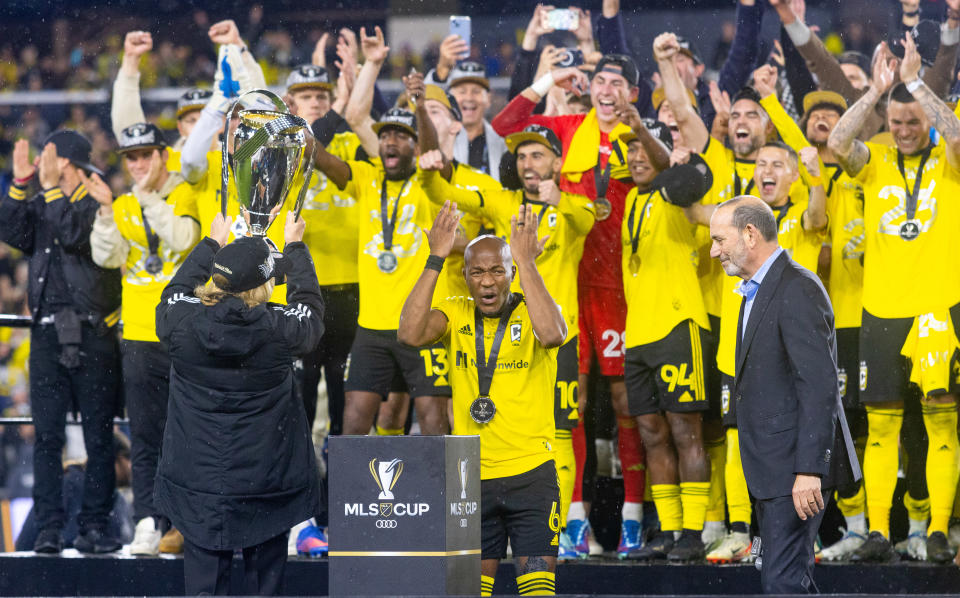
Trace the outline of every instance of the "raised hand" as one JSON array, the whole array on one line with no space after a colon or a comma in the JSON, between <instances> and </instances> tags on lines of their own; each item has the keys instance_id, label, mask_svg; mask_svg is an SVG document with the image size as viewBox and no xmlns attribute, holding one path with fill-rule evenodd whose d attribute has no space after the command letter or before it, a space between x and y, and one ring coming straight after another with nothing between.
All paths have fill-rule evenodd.
<instances>
[{"instance_id":1,"label":"raised hand","mask_svg":"<svg viewBox=\"0 0 960 598\"><path fill-rule=\"evenodd\" d=\"M619 89L617 95L617 101L614 107L614 112L622 123L628 126L632 129L645 126L636 107L630 102L624 90Z\"/></svg>"},{"instance_id":2,"label":"raised hand","mask_svg":"<svg viewBox=\"0 0 960 598\"><path fill-rule=\"evenodd\" d=\"M910 83L917 79L922 65L922 61L912 36L909 33L904 36L903 43L905 51L904 56L900 64L900 79L905 84Z\"/></svg>"},{"instance_id":3,"label":"raised hand","mask_svg":"<svg viewBox=\"0 0 960 598\"><path fill-rule=\"evenodd\" d=\"M36 174L36 165L30 161L29 150L29 141L25 139L20 139L15 142L12 160L13 172L14 179L20 181L26 181L31 178Z\"/></svg>"},{"instance_id":4,"label":"raised hand","mask_svg":"<svg viewBox=\"0 0 960 598\"><path fill-rule=\"evenodd\" d=\"M443 168L444 162L443 154L438 150L430 150L420 155L419 160L419 166L422 171L438 171Z\"/></svg>"},{"instance_id":5,"label":"raised hand","mask_svg":"<svg viewBox=\"0 0 960 598\"><path fill-rule=\"evenodd\" d=\"M143 31L132 31L125 34L124 45L124 55L137 59L141 56L152 49L153 45L151 32Z\"/></svg>"},{"instance_id":6,"label":"raised hand","mask_svg":"<svg viewBox=\"0 0 960 598\"><path fill-rule=\"evenodd\" d=\"M577 7L570 7L578 13L578 26L574 33L578 43L592 43L594 38L592 28L591 15L589 10L585 11Z\"/></svg>"},{"instance_id":7,"label":"raised hand","mask_svg":"<svg viewBox=\"0 0 960 598\"><path fill-rule=\"evenodd\" d=\"M778 72L776 68L770 65L763 65L754 71L753 75L754 79L753 86L761 97L763 98L776 94L776 87Z\"/></svg>"},{"instance_id":8,"label":"raised hand","mask_svg":"<svg viewBox=\"0 0 960 598\"><path fill-rule=\"evenodd\" d=\"M559 204L561 197L561 192L555 181L552 179L548 179L544 180L541 180L538 186L538 194L539 200L552 206L556 206Z\"/></svg>"},{"instance_id":9,"label":"raised hand","mask_svg":"<svg viewBox=\"0 0 960 598\"><path fill-rule=\"evenodd\" d=\"M306 223L302 216L297 218L296 212L292 210L287 212L284 230L284 240L286 244L302 241L304 234Z\"/></svg>"},{"instance_id":10,"label":"raised hand","mask_svg":"<svg viewBox=\"0 0 960 598\"><path fill-rule=\"evenodd\" d=\"M385 43L384 35L380 27L376 25L373 36L367 36L365 28L361 28L360 33L361 50L365 59L378 64L382 64L385 60L389 52L389 48Z\"/></svg>"},{"instance_id":11,"label":"raised hand","mask_svg":"<svg viewBox=\"0 0 960 598\"><path fill-rule=\"evenodd\" d=\"M886 48L886 42L882 42L885 48L882 50L878 59L874 61L873 70L872 86L881 95L887 92L891 87L896 76L898 64L894 57L884 61L883 56L889 55L889 51L885 52Z\"/></svg>"},{"instance_id":12,"label":"raised hand","mask_svg":"<svg viewBox=\"0 0 960 598\"><path fill-rule=\"evenodd\" d=\"M329 38L329 34L325 32L316 43L311 56L311 63L315 66L326 68L326 62L325 51Z\"/></svg>"},{"instance_id":13,"label":"raised hand","mask_svg":"<svg viewBox=\"0 0 960 598\"><path fill-rule=\"evenodd\" d=\"M668 32L658 35L653 42L653 50L655 59L659 61L666 61L672 59L679 51L680 47L676 35Z\"/></svg>"},{"instance_id":14,"label":"raised hand","mask_svg":"<svg viewBox=\"0 0 960 598\"><path fill-rule=\"evenodd\" d=\"M226 245L229 239L231 232L231 227L232 223L230 218L226 218L221 212L217 212L211 224L210 237L216 241L222 247Z\"/></svg>"},{"instance_id":15,"label":"raised hand","mask_svg":"<svg viewBox=\"0 0 960 598\"><path fill-rule=\"evenodd\" d=\"M728 93L725 91L721 91L716 81L709 81L709 95L714 108L717 114L729 114L731 110L731 100Z\"/></svg>"},{"instance_id":16,"label":"raised hand","mask_svg":"<svg viewBox=\"0 0 960 598\"><path fill-rule=\"evenodd\" d=\"M402 81L405 87L407 98L416 105L425 95L425 90L424 75L414 70L409 74L402 77Z\"/></svg>"},{"instance_id":17,"label":"raised hand","mask_svg":"<svg viewBox=\"0 0 960 598\"><path fill-rule=\"evenodd\" d=\"M113 199L113 195L109 186L98 174L94 173L88 177L82 170L78 170L79 177L82 183L86 188L89 195L95 199L100 205L108 208L112 208Z\"/></svg>"},{"instance_id":18,"label":"raised hand","mask_svg":"<svg viewBox=\"0 0 960 598\"><path fill-rule=\"evenodd\" d=\"M434 222L433 226L428 232L428 239L430 254L444 259L449 256L455 244L460 216L457 210L457 204L445 201Z\"/></svg>"},{"instance_id":19,"label":"raised hand","mask_svg":"<svg viewBox=\"0 0 960 598\"><path fill-rule=\"evenodd\" d=\"M566 67L553 70L552 73L554 80L554 85L579 96L589 87L589 81L585 73L576 67Z\"/></svg>"},{"instance_id":20,"label":"raised hand","mask_svg":"<svg viewBox=\"0 0 960 598\"><path fill-rule=\"evenodd\" d=\"M802 147L799 153L799 157L802 164L804 165L812 177L820 177L820 163L818 150L812 146Z\"/></svg>"},{"instance_id":21,"label":"raised hand","mask_svg":"<svg viewBox=\"0 0 960 598\"><path fill-rule=\"evenodd\" d=\"M222 45L226 44L243 45L237 25L233 20L225 20L214 24L208 29L208 36L213 43Z\"/></svg>"},{"instance_id":22,"label":"raised hand","mask_svg":"<svg viewBox=\"0 0 960 598\"><path fill-rule=\"evenodd\" d=\"M534 50L540 37L545 34L553 32L553 29L545 25L546 20L545 15L548 11L553 10L555 7L551 5L546 5L538 4L535 8L530 21L527 27L523 41L523 48L529 51Z\"/></svg>"},{"instance_id":23,"label":"raised hand","mask_svg":"<svg viewBox=\"0 0 960 598\"><path fill-rule=\"evenodd\" d=\"M159 191L161 186L161 181L162 174L165 169L165 165L162 159L160 150L155 149L152 154L148 171L141 179L136 181L139 186L146 191Z\"/></svg>"},{"instance_id":24,"label":"raised hand","mask_svg":"<svg viewBox=\"0 0 960 598\"><path fill-rule=\"evenodd\" d=\"M453 34L447 36L441 43L439 50L439 56L437 70L446 73L456 65L457 61L468 55L470 51L468 43L458 35Z\"/></svg>"},{"instance_id":25,"label":"raised hand","mask_svg":"<svg viewBox=\"0 0 960 598\"><path fill-rule=\"evenodd\" d=\"M61 174L56 147L53 143L47 143L41 153L39 161L39 181L42 189L50 189L59 185Z\"/></svg>"},{"instance_id":26,"label":"raised hand","mask_svg":"<svg viewBox=\"0 0 960 598\"><path fill-rule=\"evenodd\" d=\"M545 237L541 240L537 239L538 229L538 217L532 205L522 204L519 209L518 214L511 218L511 234L509 243L514 260L518 264L534 265L536 259L542 252L549 237Z\"/></svg>"}]
</instances>

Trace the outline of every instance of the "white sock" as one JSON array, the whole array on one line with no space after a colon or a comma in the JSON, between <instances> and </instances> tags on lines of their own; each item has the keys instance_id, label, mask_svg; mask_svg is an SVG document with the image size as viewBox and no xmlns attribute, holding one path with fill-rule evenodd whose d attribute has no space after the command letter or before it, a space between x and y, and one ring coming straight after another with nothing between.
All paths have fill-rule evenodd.
<instances>
[{"instance_id":1,"label":"white sock","mask_svg":"<svg viewBox=\"0 0 960 598\"><path fill-rule=\"evenodd\" d=\"M629 520L636 521L640 521L642 517L643 503L629 502L624 502L621 513L623 521Z\"/></svg>"},{"instance_id":2,"label":"white sock","mask_svg":"<svg viewBox=\"0 0 960 598\"><path fill-rule=\"evenodd\" d=\"M927 519L920 520L908 519L909 525L909 534L918 533L925 536L927 532Z\"/></svg>"},{"instance_id":3,"label":"white sock","mask_svg":"<svg viewBox=\"0 0 960 598\"><path fill-rule=\"evenodd\" d=\"M862 512L856 515L846 516L845 518L848 531L856 533L862 536L867 536L867 527L865 513Z\"/></svg>"},{"instance_id":4,"label":"white sock","mask_svg":"<svg viewBox=\"0 0 960 598\"><path fill-rule=\"evenodd\" d=\"M583 502L571 502L568 512L567 519L568 521L573 520L586 520L586 515Z\"/></svg>"}]
</instances>

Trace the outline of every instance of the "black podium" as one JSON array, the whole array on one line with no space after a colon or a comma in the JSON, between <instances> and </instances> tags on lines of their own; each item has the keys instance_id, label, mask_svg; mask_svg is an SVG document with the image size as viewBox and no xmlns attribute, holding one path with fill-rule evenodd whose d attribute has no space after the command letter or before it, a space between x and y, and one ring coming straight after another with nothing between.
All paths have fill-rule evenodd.
<instances>
[{"instance_id":1,"label":"black podium","mask_svg":"<svg viewBox=\"0 0 960 598\"><path fill-rule=\"evenodd\" d=\"M478 595L480 591L480 444L478 436L333 436L329 442L329 595Z\"/></svg>"}]
</instances>

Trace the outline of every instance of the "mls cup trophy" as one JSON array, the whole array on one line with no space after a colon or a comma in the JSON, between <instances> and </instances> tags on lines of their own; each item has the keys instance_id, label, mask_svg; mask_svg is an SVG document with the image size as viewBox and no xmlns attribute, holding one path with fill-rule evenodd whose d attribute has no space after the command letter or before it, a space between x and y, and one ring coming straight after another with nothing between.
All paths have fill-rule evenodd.
<instances>
[{"instance_id":1,"label":"mls cup trophy","mask_svg":"<svg viewBox=\"0 0 960 598\"><path fill-rule=\"evenodd\" d=\"M264 237L273 220L280 211L294 182L302 181L294 209L295 215L298 219L314 165L312 158L315 140L306 120L291 114L281 98L267 90L252 90L241 95L227 112L221 146L223 158L222 163L221 211L227 216L229 173L228 163L232 167L241 214L247 221L252 236ZM245 108L243 99L254 94L268 99L275 109ZM230 135L230 124L233 117L240 118L235 131ZM228 154L228 139L233 138L233 155Z\"/></svg>"}]
</instances>

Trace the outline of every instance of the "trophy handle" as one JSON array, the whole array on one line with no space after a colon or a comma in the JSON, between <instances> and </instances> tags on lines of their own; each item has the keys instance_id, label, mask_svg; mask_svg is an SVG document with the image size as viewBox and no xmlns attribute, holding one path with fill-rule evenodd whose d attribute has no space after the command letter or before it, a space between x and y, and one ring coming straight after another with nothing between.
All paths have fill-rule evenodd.
<instances>
[{"instance_id":1,"label":"trophy handle","mask_svg":"<svg viewBox=\"0 0 960 598\"><path fill-rule=\"evenodd\" d=\"M310 128L306 126L305 131L305 136L308 140L307 148L305 150L305 156L306 164L304 172L304 181L297 198L294 209L294 221L299 220L305 200L306 191L309 187L314 165L313 162L313 157L317 142Z\"/></svg>"},{"instance_id":2,"label":"trophy handle","mask_svg":"<svg viewBox=\"0 0 960 598\"><path fill-rule=\"evenodd\" d=\"M228 138L230 122L234 116L238 107L242 105L242 101L247 95L256 94L268 98L281 113L289 114L289 108L278 95L269 90L263 89L254 89L241 94L231 105L226 114L221 141L222 166L221 171L221 212L226 219L228 200L229 172Z\"/></svg>"}]
</instances>

